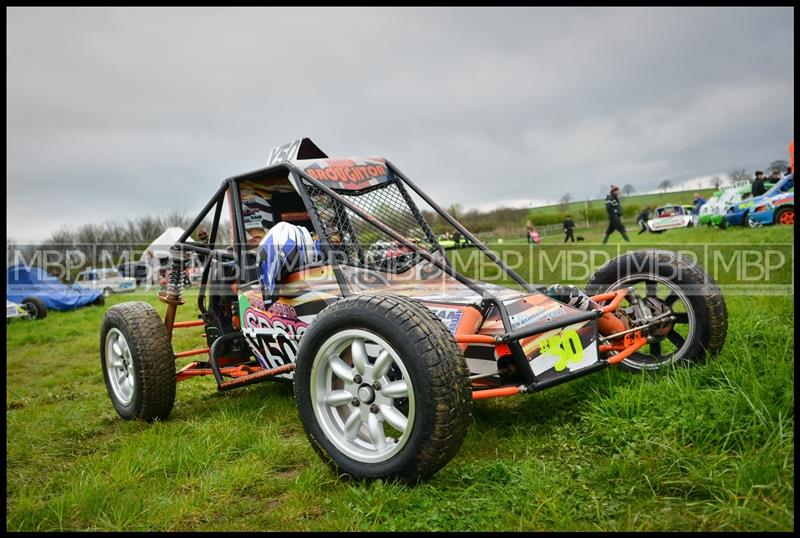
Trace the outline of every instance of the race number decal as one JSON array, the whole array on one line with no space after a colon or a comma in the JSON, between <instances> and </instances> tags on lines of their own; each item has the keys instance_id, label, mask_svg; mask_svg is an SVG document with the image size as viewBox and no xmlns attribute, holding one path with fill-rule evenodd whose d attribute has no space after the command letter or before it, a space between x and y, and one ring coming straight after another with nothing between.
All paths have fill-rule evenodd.
<instances>
[{"instance_id":1,"label":"race number decal","mask_svg":"<svg viewBox=\"0 0 800 538\"><path fill-rule=\"evenodd\" d=\"M535 347L529 361L532 370L535 376L547 379L564 375L587 367L599 361L597 342L595 336L595 326L591 324L584 324L583 326L575 325L566 327L562 330L549 335L543 335L536 340Z\"/></svg>"},{"instance_id":2,"label":"race number decal","mask_svg":"<svg viewBox=\"0 0 800 538\"><path fill-rule=\"evenodd\" d=\"M572 329L567 329L558 334L549 337L540 345L540 354L552 354L557 356L558 358L554 365L555 371L561 371L567 368L568 363L579 363L583 360L584 350L578 332Z\"/></svg>"},{"instance_id":3,"label":"race number decal","mask_svg":"<svg viewBox=\"0 0 800 538\"><path fill-rule=\"evenodd\" d=\"M278 162L289 161L295 158L300 146L302 139L298 139L294 141L272 149L270 152L267 162L267 167Z\"/></svg>"},{"instance_id":4,"label":"race number decal","mask_svg":"<svg viewBox=\"0 0 800 538\"><path fill-rule=\"evenodd\" d=\"M270 317L253 308L246 308L244 315L244 322L242 331L257 359L265 369L270 369L293 363L296 359L300 339L307 329L308 324L296 318L291 318L275 315Z\"/></svg>"}]
</instances>

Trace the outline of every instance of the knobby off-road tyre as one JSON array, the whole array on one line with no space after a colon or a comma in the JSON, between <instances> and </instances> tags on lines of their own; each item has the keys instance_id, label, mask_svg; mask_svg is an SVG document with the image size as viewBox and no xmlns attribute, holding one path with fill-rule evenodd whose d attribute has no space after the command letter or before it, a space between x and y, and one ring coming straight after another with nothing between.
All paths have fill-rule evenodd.
<instances>
[{"instance_id":1,"label":"knobby off-road tyre","mask_svg":"<svg viewBox=\"0 0 800 538\"><path fill-rule=\"evenodd\" d=\"M324 461L340 474L363 480L382 478L414 483L434 474L454 456L466 435L472 408L472 393L466 363L458 346L441 320L422 304L408 298L390 295L352 297L337 302L323 310L301 339L294 379L295 402L305 431L312 446Z\"/></svg>"},{"instance_id":2,"label":"knobby off-road tyre","mask_svg":"<svg viewBox=\"0 0 800 538\"><path fill-rule=\"evenodd\" d=\"M43 300L34 296L23 299L22 304L26 306L31 315L33 319L43 319L47 316L48 310L46 305Z\"/></svg>"},{"instance_id":3,"label":"knobby off-road tyre","mask_svg":"<svg viewBox=\"0 0 800 538\"><path fill-rule=\"evenodd\" d=\"M173 350L164 325L157 312L152 306L143 302L126 302L110 308L106 313L101 327L100 344L101 365L106 387L115 409L122 418L130 420L137 419L148 421L167 418L173 407L176 391L176 371Z\"/></svg>"},{"instance_id":4,"label":"knobby off-road tyre","mask_svg":"<svg viewBox=\"0 0 800 538\"><path fill-rule=\"evenodd\" d=\"M586 292L591 295L630 286L646 295L646 300L659 305L664 305L673 311L676 321L664 330L666 334L619 363L624 368L631 371L654 370L674 363L683 365L702 362L706 357L717 355L723 347L727 331L727 310L723 295L717 283L698 265L691 259L670 251L650 249L630 252L611 260L596 271L587 284Z\"/></svg>"}]
</instances>

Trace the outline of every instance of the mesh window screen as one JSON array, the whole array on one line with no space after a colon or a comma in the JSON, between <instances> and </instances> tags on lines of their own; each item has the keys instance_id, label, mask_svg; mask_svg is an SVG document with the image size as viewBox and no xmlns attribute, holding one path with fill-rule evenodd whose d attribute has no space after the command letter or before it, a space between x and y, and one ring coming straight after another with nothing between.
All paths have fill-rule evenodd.
<instances>
[{"instance_id":1,"label":"mesh window screen","mask_svg":"<svg viewBox=\"0 0 800 538\"><path fill-rule=\"evenodd\" d=\"M418 256L383 232L348 209L317 187L305 182L306 189L321 224L325 237L320 238L331 246L342 263L380 271L401 273L420 261ZM357 191L342 190L337 192L358 208L375 217L390 228L416 244L422 249L432 252L440 247L430 228L401 184L394 180L371 188Z\"/></svg>"}]
</instances>

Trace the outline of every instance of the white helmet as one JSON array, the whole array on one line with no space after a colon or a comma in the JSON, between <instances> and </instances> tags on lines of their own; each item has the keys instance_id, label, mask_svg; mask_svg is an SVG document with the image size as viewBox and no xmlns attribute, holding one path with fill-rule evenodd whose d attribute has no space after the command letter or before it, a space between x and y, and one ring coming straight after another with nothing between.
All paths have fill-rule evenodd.
<instances>
[{"instance_id":1,"label":"white helmet","mask_svg":"<svg viewBox=\"0 0 800 538\"><path fill-rule=\"evenodd\" d=\"M287 222L280 222L273 226L259 244L257 252L257 258L261 279L269 295L273 294L276 282L286 274L299 269L303 266L315 262L319 257L318 247L312 239L308 230L304 227L291 224Z\"/></svg>"}]
</instances>

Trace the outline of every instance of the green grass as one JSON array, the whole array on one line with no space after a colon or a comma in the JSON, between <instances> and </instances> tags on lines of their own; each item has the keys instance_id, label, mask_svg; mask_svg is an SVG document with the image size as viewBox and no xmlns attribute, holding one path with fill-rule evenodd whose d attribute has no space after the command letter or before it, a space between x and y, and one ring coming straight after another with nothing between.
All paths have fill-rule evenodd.
<instances>
[{"instance_id":1,"label":"green grass","mask_svg":"<svg viewBox=\"0 0 800 538\"><path fill-rule=\"evenodd\" d=\"M7 530L608 530L791 530L794 525L793 289L786 295L742 294L725 271L731 291L726 297L730 317L728 337L723 353L705 365L636 376L612 368L533 395L476 402L468 437L454 459L430 480L415 487L377 481L367 485L338 478L319 460L305 438L287 384L267 383L219 394L211 377L181 382L173 414L164 423L148 424L120 420L106 395L99 363L99 328L105 307L90 307L67 313L51 312L45 320L7 325ZM634 238L633 249L653 242L668 247L702 248L704 243L793 243L790 229L692 229ZM554 237L536 248L507 241L495 246L502 255L516 250L529 266L543 249L560 250ZM175 349L193 348L201 329L176 332ZM791 270L773 274L775 285L792 285ZM191 298L179 312L178 320L195 319ZM600 231L581 231L589 244L599 239ZM560 267L546 273L544 281L558 280ZM616 254L621 239L616 235L607 249ZM132 297L114 296L105 308ZM145 299L164 313L163 305L150 296ZM456 254L463 264L470 254L467 249Z\"/></svg>"}]
</instances>

